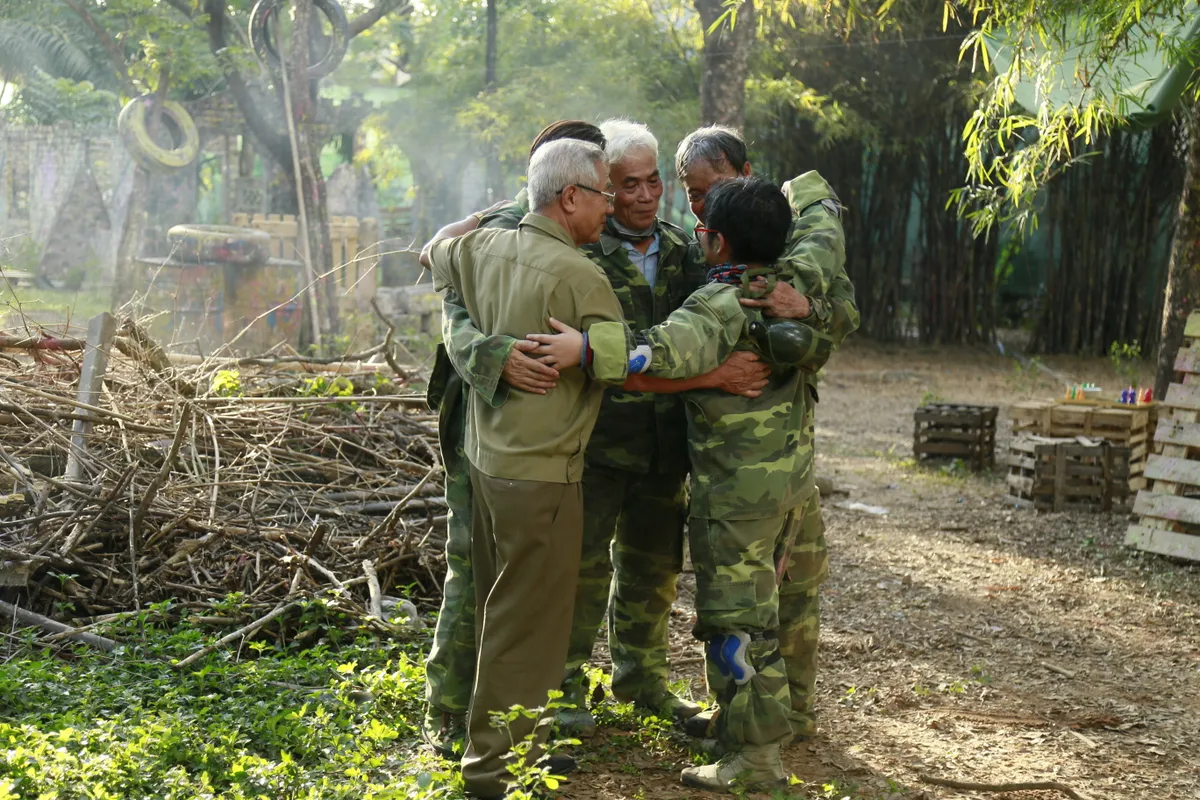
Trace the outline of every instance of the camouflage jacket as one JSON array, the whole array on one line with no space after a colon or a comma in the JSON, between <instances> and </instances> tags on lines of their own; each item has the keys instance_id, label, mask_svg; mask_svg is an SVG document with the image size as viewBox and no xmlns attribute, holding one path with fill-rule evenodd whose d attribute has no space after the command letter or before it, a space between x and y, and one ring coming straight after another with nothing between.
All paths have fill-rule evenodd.
<instances>
[{"instance_id":1,"label":"camouflage jacket","mask_svg":"<svg viewBox=\"0 0 1200 800\"><path fill-rule=\"evenodd\" d=\"M805 502L813 490L811 425L806 425L809 402L803 371L772 363L772 373L761 397L751 399L706 389L687 392L684 397L688 428L687 443L692 473L690 515L710 519L761 519L782 516ZM738 303L742 289L731 285L709 284L697 290L663 324L633 335L629 329L611 322L595 324L588 332L594 355L591 370L607 374L627 360L633 340L649 344L652 355L648 372L659 377L678 379L692 377L714 369L735 349L751 350L763 355L748 333L749 313Z\"/></svg>"},{"instance_id":2,"label":"camouflage jacket","mask_svg":"<svg viewBox=\"0 0 1200 800\"><path fill-rule=\"evenodd\" d=\"M433 408L440 409L447 418L459 402L463 383L477 391L478 397L492 407L499 407L507 396L508 386L501 381L502 372L516 340L503 335L485 336L473 325L460 297L451 289L444 294L442 321L443 344L438 346L434 366L427 389L427 402ZM479 227L515 230L528 210L527 192L523 188L513 201L481 217Z\"/></svg>"},{"instance_id":3,"label":"camouflage jacket","mask_svg":"<svg viewBox=\"0 0 1200 800\"><path fill-rule=\"evenodd\" d=\"M521 220L529 211L528 192L523 187L513 200L488 213L479 215L481 228L496 228L516 230Z\"/></svg>"},{"instance_id":4,"label":"camouflage jacket","mask_svg":"<svg viewBox=\"0 0 1200 800\"><path fill-rule=\"evenodd\" d=\"M686 444L687 428L681 396L626 391L617 386L606 389L599 417L586 453L587 462L637 472L683 473L688 470ZM622 307L625 320L635 330L649 328L665 321L670 313L681 306L691 293L705 282L706 266L697 249L682 229L660 220L658 266L655 284L652 288L634 264L619 239L606 230L598 243L583 247L584 251L606 274Z\"/></svg>"},{"instance_id":5,"label":"camouflage jacket","mask_svg":"<svg viewBox=\"0 0 1200 800\"><path fill-rule=\"evenodd\" d=\"M835 347L858 327L860 319L854 296L854 290L845 271L845 239L840 217L841 207L836 194L826 181L815 171L809 171L785 183L782 189L792 207L793 222L788 241L788 249L779 263L781 270L791 275L793 285L813 300L813 313L804 322L819 328L832 338Z\"/></svg>"}]
</instances>

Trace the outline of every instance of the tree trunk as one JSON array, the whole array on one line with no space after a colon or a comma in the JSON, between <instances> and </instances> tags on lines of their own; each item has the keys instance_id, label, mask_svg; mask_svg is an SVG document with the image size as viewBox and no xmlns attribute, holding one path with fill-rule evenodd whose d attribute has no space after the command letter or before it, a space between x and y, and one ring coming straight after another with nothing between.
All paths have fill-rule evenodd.
<instances>
[{"instance_id":1,"label":"tree trunk","mask_svg":"<svg viewBox=\"0 0 1200 800\"><path fill-rule=\"evenodd\" d=\"M497 0L487 0L486 9L485 92L490 93L494 91L498 83L497 71L498 37L498 19ZM487 144L487 173L486 177L489 203L493 203L505 197L505 191L502 167L495 141Z\"/></svg>"},{"instance_id":2,"label":"tree trunk","mask_svg":"<svg viewBox=\"0 0 1200 800\"><path fill-rule=\"evenodd\" d=\"M714 31L709 31L728 9L724 0L693 0L704 30L704 46L702 55L700 89L701 99L701 120L703 124L723 124L742 131L745 121L745 85L748 74L749 58L755 36L755 15L754 0L743 0L737 8L733 23L726 17Z\"/></svg>"},{"instance_id":3,"label":"tree trunk","mask_svg":"<svg viewBox=\"0 0 1200 800\"><path fill-rule=\"evenodd\" d=\"M137 261L148 220L147 197L149 193L150 174L145 167L138 164L135 168L132 191L116 258L111 308L117 312L132 299L141 286L141 271ZM164 68L160 73L157 87L151 101L147 121L147 131L151 141L155 141L160 127L161 119L160 111L161 105L167 98L169 83L169 72Z\"/></svg>"},{"instance_id":4,"label":"tree trunk","mask_svg":"<svg viewBox=\"0 0 1200 800\"><path fill-rule=\"evenodd\" d=\"M1168 272L1166 296L1163 312L1160 343L1154 390L1156 399L1163 399L1174 374L1174 363L1177 352L1182 343L1184 329L1189 314L1200 307L1200 101L1191 108L1185 178L1179 206Z\"/></svg>"},{"instance_id":5,"label":"tree trunk","mask_svg":"<svg viewBox=\"0 0 1200 800\"><path fill-rule=\"evenodd\" d=\"M318 317L310 327L310 334L319 331L324 336L336 333L339 327L337 277L333 272L332 253L325 183L319 161L319 149L311 140L311 129L316 113L315 87L306 74L310 59L311 27L314 23L314 8L312 0L298 0L293 4L294 16L286 63L288 75L287 89L295 128L295 145L299 171L297 176L294 161L289 173L297 184L298 204L305 222L301 235L307 236L308 254L316 283L311 289L317 293L316 313ZM318 336L312 335L310 343L319 345ZM313 306L306 305L311 315Z\"/></svg>"}]
</instances>

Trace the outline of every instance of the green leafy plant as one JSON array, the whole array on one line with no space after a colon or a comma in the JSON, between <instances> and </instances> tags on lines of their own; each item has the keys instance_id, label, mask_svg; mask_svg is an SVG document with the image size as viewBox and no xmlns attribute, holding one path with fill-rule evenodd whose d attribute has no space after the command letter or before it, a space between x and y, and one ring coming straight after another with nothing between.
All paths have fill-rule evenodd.
<instances>
[{"instance_id":1,"label":"green leafy plant","mask_svg":"<svg viewBox=\"0 0 1200 800\"><path fill-rule=\"evenodd\" d=\"M215 395L226 397L241 396L244 392L241 384L239 370L220 370L215 373L211 381L210 390Z\"/></svg>"},{"instance_id":2,"label":"green leafy plant","mask_svg":"<svg viewBox=\"0 0 1200 800\"><path fill-rule=\"evenodd\" d=\"M545 714L552 714L559 708L567 707L557 701L564 695L561 691L551 690L548 695L549 701L544 708L529 709L516 704L504 712L491 712L490 717L491 726L507 734L513 756L505 767L514 778L514 788L506 796L515 800L531 800L544 790L554 791L558 789L564 776L554 774L549 767L531 763L528 757L535 746L537 731L533 730L518 741L512 733L512 724L520 718L536 722ZM549 754L565 746L580 745L580 740L561 737L548 742L544 751Z\"/></svg>"},{"instance_id":3,"label":"green leafy plant","mask_svg":"<svg viewBox=\"0 0 1200 800\"><path fill-rule=\"evenodd\" d=\"M1109 349L1109 357L1114 369L1121 377L1123 386L1139 387L1139 379L1138 375L1142 357L1142 351L1139 341L1135 339L1131 342L1112 342Z\"/></svg>"},{"instance_id":4,"label":"green leafy plant","mask_svg":"<svg viewBox=\"0 0 1200 800\"><path fill-rule=\"evenodd\" d=\"M120 617L100 631L125 643L120 660L81 647L65 657L30 640L8 646L0 686L0 797L120 798L154 797L172 800L290 798L297 800L348 800L352 798L442 800L462 797L462 779L432 756L401 751L402 740L413 741L418 733L408 720L419 719L424 687L422 643L354 636L352 625L338 647L322 644L304 650L283 642L256 641L242 651L219 651L181 673L169 665L215 637L213 633L178 622L168 602ZM245 598L230 597L225 608L236 608Z\"/></svg>"},{"instance_id":5,"label":"green leafy plant","mask_svg":"<svg viewBox=\"0 0 1200 800\"><path fill-rule=\"evenodd\" d=\"M342 376L331 378L321 375L304 379L304 383L299 392L300 396L311 397L332 397L336 398L351 397L355 391L353 383L350 379ZM361 407L356 402L330 404L335 408L350 413L357 411Z\"/></svg>"}]
</instances>

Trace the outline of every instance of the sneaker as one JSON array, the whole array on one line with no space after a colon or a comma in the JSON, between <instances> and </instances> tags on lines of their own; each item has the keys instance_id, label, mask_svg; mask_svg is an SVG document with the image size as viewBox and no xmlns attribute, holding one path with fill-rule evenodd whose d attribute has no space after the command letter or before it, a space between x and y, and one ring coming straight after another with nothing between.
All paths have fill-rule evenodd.
<instances>
[{"instance_id":1,"label":"sneaker","mask_svg":"<svg viewBox=\"0 0 1200 800\"><path fill-rule=\"evenodd\" d=\"M727 754L714 764L683 769L680 779L684 785L721 793L734 794L745 791L769 790L787 784L787 777L781 764L779 744L766 745L748 745L736 752Z\"/></svg>"},{"instance_id":2,"label":"sneaker","mask_svg":"<svg viewBox=\"0 0 1200 800\"><path fill-rule=\"evenodd\" d=\"M459 760L465 750L466 728L466 716L453 714L431 707L427 707L421 727L422 737L438 755L450 760Z\"/></svg>"}]
</instances>

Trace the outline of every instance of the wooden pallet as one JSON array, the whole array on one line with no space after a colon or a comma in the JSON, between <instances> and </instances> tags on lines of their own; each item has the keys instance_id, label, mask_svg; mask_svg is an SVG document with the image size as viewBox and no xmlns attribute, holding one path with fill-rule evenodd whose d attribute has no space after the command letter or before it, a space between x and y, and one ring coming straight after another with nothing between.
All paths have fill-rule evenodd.
<instances>
[{"instance_id":1,"label":"wooden pallet","mask_svg":"<svg viewBox=\"0 0 1200 800\"><path fill-rule=\"evenodd\" d=\"M1014 436L1022 433L1054 438L1073 438L1081 436L1091 439L1104 439L1115 445L1129 448L1130 489L1136 491L1146 487L1145 470L1146 460L1152 449L1153 426L1160 413L1158 403L1135 406L1124 405L1102 401L1029 401L1015 404L1010 411Z\"/></svg>"},{"instance_id":2,"label":"wooden pallet","mask_svg":"<svg viewBox=\"0 0 1200 800\"><path fill-rule=\"evenodd\" d=\"M1099 512L1125 509L1129 494L1129 448L1116 446L1108 442L1078 438L1054 438L1019 434L1010 444L1008 484L1009 495L1020 504L1029 505L1041 511L1057 511L1076 510Z\"/></svg>"},{"instance_id":3,"label":"wooden pallet","mask_svg":"<svg viewBox=\"0 0 1200 800\"><path fill-rule=\"evenodd\" d=\"M1180 382L1171 384L1162 402L1165 413L1158 421L1154 434L1154 442L1163 452L1149 455L1144 476L1150 481L1149 490L1138 491L1133 510L1141 519L1127 530L1125 543L1145 551L1200 561L1200 311L1193 311L1186 324L1184 344L1177 355L1175 366Z\"/></svg>"},{"instance_id":4,"label":"wooden pallet","mask_svg":"<svg viewBox=\"0 0 1200 800\"><path fill-rule=\"evenodd\" d=\"M925 458L960 458L976 471L994 466L995 428L998 407L948 403L936 403L919 406L914 413L914 440L913 451L918 460Z\"/></svg>"}]
</instances>

